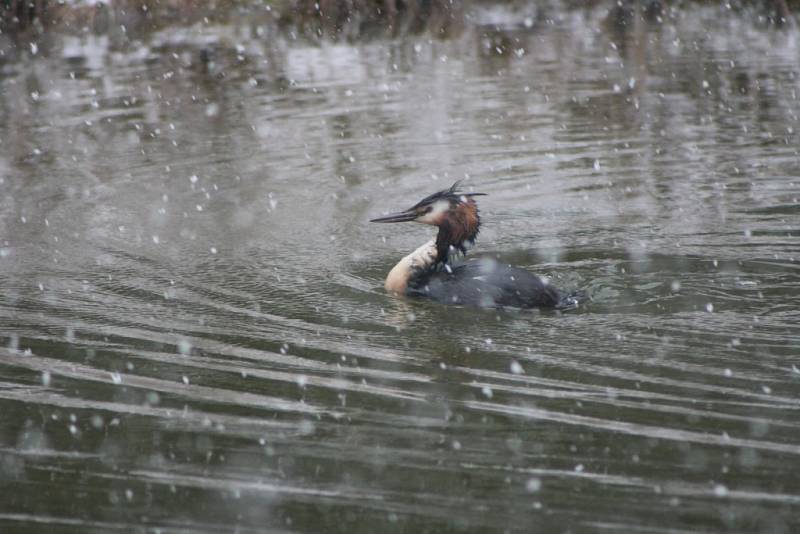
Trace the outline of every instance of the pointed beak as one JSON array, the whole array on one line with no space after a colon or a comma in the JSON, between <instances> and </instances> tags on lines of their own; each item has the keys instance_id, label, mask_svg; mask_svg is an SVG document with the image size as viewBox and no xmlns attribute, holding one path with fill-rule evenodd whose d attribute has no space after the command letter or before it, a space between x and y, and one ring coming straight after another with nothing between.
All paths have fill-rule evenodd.
<instances>
[{"instance_id":1,"label":"pointed beak","mask_svg":"<svg viewBox=\"0 0 800 534\"><path fill-rule=\"evenodd\" d=\"M390 214L370 220L370 222L385 223L407 222L415 220L417 217L417 213L411 209L406 211L400 212Z\"/></svg>"}]
</instances>

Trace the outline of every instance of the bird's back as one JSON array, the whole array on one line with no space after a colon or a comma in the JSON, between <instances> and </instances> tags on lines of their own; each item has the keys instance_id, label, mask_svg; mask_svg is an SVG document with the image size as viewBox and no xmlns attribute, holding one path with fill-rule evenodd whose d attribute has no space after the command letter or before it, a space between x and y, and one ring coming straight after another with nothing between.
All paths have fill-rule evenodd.
<instances>
[{"instance_id":1,"label":"bird's back","mask_svg":"<svg viewBox=\"0 0 800 534\"><path fill-rule=\"evenodd\" d=\"M423 273L409 285L407 293L412 296L426 297L442 303L491 308L502 307L527 308L554 308L569 307L569 297L565 297L556 289L540 278L526 270L498 262L490 258L477 258L453 265L449 269Z\"/></svg>"}]
</instances>

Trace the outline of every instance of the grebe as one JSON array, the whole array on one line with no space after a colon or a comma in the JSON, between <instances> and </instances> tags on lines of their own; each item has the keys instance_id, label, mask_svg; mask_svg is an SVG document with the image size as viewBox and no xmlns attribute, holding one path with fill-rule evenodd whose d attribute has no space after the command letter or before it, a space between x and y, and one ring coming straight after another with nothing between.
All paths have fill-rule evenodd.
<instances>
[{"instance_id":1,"label":"grebe","mask_svg":"<svg viewBox=\"0 0 800 534\"><path fill-rule=\"evenodd\" d=\"M438 227L438 235L400 260L389 273L384 288L392 294L426 297L442 303L481 307L550 308L564 309L577 307L580 299L574 295L566 295L529 271L500 263L490 258L482 258L450 264L451 257L457 254L466 255L467 245L474 245L481 223L475 198L485 193L458 192L459 181L448 189L437 192L425 198L407 210L373 219L369 222L390 223L413 221Z\"/></svg>"}]
</instances>

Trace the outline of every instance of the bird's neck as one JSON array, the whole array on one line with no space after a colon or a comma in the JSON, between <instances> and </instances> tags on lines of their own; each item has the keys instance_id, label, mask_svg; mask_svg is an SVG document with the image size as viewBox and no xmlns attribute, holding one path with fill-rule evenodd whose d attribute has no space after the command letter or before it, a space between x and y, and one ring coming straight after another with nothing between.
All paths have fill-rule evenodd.
<instances>
[{"instance_id":1,"label":"bird's neck","mask_svg":"<svg viewBox=\"0 0 800 534\"><path fill-rule=\"evenodd\" d=\"M399 294L404 294L412 278L417 275L436 265L438 256L436 239L432 239L427 242L400 260L389 273L385 282L385 289L389 292Z\"/></svg>"},{"instance_id":2,"label":"bird's neck","mask_svg":"<svg viewBox=\"0 0 800 534\"><path fill-rule=\"evenodd\" d=\"M476 203L472 199L459 205L458 209L452 211L439 225L439 231L436 239L437 261L442 264L446 264L451 254L456 253L466 254L467 246L474 244L480 228L480 219Z\"/></svg>"},{"instance_id":3,"label":"bird's neck","mask_svg":"<svg viewBox=\"0 0 800 534\"><path fill-rule=\"evenodd\" d=\"M429 270L434 270L446 265L453 254L466 254L467 246L473 244L480 228L480 219L475 202L471 199L452 213L450 217L438 224L439 228L437 237L427 242L408 255L401 259L389 273L385 282L385 289L391 293L404 294L412 279Z\"/></svg>"}]
</instances>

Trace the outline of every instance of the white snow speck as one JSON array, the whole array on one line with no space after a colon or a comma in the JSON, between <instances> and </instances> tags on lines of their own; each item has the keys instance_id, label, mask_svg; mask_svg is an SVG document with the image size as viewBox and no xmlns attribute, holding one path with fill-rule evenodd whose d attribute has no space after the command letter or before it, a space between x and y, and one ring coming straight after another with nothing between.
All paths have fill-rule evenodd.
<instances>
[{"instance_id":1,"label":"white snow speck","mask_svg":"<svg viewBox=\"0 0 800 534\"><path fill-rule=\"evenodd\" d=\"M537 492L541 490L542 484L541 479L537 478L530 478L526 483L526 491L533 493Z\"/></svg>"},{"instance_id":2,"label":"white snow speck","mask_svg":"<svg viewBox=\"0 0 800 534\"><path fill-rule=\"evenodd\" d=\"M92 425L95 429L99 429L103 428L104 424L104 422L103 417L97 414L96 414L91 417L90 421Z\"/></svg>"},{"instance_id":3,"label":"white snow speck","mask_svg":"<svg viewBox=\"0 0 800 534\"><path fill-rule=\"evenodd\" d=\"M190 355L192 349L192 345L189 341L185 339L181 339L177 344L178 352L182 355L186 356Z\"/></svg>"}]
</instances>

